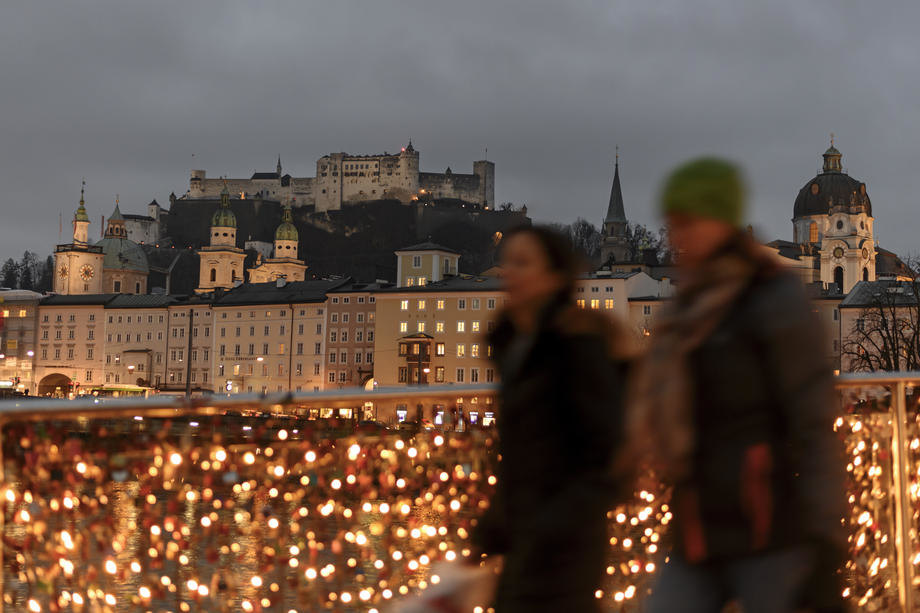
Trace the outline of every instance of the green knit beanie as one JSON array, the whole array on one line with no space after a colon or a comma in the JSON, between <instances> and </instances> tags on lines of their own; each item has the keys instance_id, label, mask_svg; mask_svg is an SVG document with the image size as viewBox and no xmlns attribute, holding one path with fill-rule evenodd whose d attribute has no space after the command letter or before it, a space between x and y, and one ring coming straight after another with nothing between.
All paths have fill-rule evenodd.
<instances>
[{"instance_id":1,"label":"green knit beanie","mask_svg":"<svg viewBox=\"0 0 920 613\"><path fill-rule=\"evenodd\" d=\"M745 204L745 188L741 172L734 164L721 159L704 157L692 160L676 168L666 180L661 197L662 214L681 213L694 216L720 220L739 227L743 220Z\"/></svg>"}]
</instances>

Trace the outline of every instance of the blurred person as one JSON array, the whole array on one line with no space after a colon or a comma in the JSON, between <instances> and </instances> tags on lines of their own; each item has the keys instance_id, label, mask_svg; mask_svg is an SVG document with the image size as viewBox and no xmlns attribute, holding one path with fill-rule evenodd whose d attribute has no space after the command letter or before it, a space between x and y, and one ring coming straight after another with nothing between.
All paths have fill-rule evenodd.
<instances>
[{"instance_id":1,"label":"blurred person","mask_svg":"<svg viewBox=\"0 0 920 613\"><path fill-rule=\"evenodd\" d=\"M843 611L839 569L845 560L846 538L841 520L846 515L842 449L833 431L832 372L822 349L826 345L800 281L741 228L746 190L739 170L726 161L704 157L677 168L664 184L662 204L672 246L678 255L680 287L652 333L646 358L639 369L628 415L629 463L646 456L673 486L674 547L647 602L650 613L718 613L728 601L739 601L745 613L779 613L796 610Z\"/></svg>"},{"instance_id":2,"label":"blurred person","mask_svg":"<svg viewBox=\"0 0 920 613\"><path fill-rule=\"evenodd\" d=\"M594 596L603 579L607 547L606 514L614 498L614 486L607 471L623 431L622 405L625 365L630 353L630 335L607 315L576 307L573 296L580 263L568 239L545 227L528 227L508 233L501 244L500 263L508 300L489 339L501 379L500 408L497 423L501 460L497 469L497 487L490 506L473 531L473 543L479 553L503 555L502 573L498 583L495 606L497 612L599 611L600 603Z\"/></svg>"}]
</instances>

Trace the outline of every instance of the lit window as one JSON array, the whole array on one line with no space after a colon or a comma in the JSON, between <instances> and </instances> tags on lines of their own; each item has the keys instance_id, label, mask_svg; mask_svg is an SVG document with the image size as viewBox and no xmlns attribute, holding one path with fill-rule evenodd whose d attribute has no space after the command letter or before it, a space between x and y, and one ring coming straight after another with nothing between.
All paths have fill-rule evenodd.
<instances>
[{"instance_id":1,"label":"lit window","mask_svg":"<svg viewBox=\"0 0 920 613\"><path fill-rule=\"evenodd\" d=\"M471 324L471 331L475 333L481 332L480 331L480 322L478 321L472 321Z\"/></svg>"},{"instance_id":2,"label":"lit window","mask_svg":"<svg viewBox=\"0 0 920 613\"><path fill-rule=\"evenodd\" d=\"M446 323L438 321L440 322L436 322L436 332L443 333L445 330L445 324Z\"/></svg>"},{"instance_id":3,"label":"lit window","mask_svg":"<svg viewBox=\"0 0 920 613\"><path fill-rule=\"evenodd\" d=\"M457 344L457 357L464 357L466 352L465 351L465 344Z\"/></svg>"},{"instance_id":4,"label":"lit window","mask_svg":"<svg viewBox=\"0 0 920 613\"><path fill-rule=\"evenodd\" d=\"M458 321L457 324L457 332L465 332L465 322L463 321Z\"/></svg>"},{"instance_id":5,"label":"lit window","mask_svg":"<svg viewBox=\"0 0 920 613\"><path fill-rule=\"evenodd\" d=\"M417 322L417 332L422 333L426 332L425 331L425 322L421 321Z\"/></svg>"},{"instance_id":6,"label":"lit window","mask_svg":"<svg viewBox=\"0 0 920 613\"><path fill-rule=\"evenodd\" d=\"M437 343L436 346L436 355L439 356L445 356L446 352L445 347L445 343Z\"/></svg>"},{"instance_id":7,"label":"lit window","mask_svg":"<svg viewBox=\"0 0 920 613\"><path fill-rule=\"evenodd\" d=\"M405 334L408 330L408 322L400 322L400 332Z\"/></svg>"},{"instance_id":8,"label":"lit window","mask_svg":"<svg viewBox=\"0 0 920 613\"><path fill-rule=\"evenodd\" d=\"M576 300L577 307L584 308L585 306L585 300L584 299L580 299Z\"/></svg>"},{"instance_id":9,"label":"lit window","mask_svg":"<svg viewBox=\"0 0 920 613\"><path fill-rule=\"evenodd\" d=\"M591 299L590 304L591 309L598 309L600 306L600 300L598 299Z\"/></svg>"},{"instance_id":10,"label":"lit window","mask_svg":"<svg viewBox=\"0 0 920 613\"><path fill-rule=\"evenodd\" d=\"M608 310L613 309L614 305L614 303L613 299L605 299L604 304L604 308Z\"/></svg>"},{"instance_id":11,"label":"lit window","mask_svg":"<svg viewBox=\"0 0 920 613\"><path fill-rule=\"evenodd\" d=\"M479 357L479 345L477 344L471 344L470 349L470 353L471 357Z\"/></svg>"},{"instance_id":12,"label":"lit window","mask_svg":"<svg viewBox=\"0 0 920 613\"><path fill-rule=\"evenodd\" d=\"M427 278L423 276L422 277L418 277L417 281L417 285L419 286L423 286L427 285Z\"/></svg>"},{"instance_id":13,"label":"lit window","mask_svg":"<svg viewBox=\"0 0 920 613\"><path fill-rule=\"evenodd\" d=\"M438 299L436 302L436 309L439 310L444 310L445 306L445 300L443 299Z\"/></svg>"},{"instance_id":14,"label":"lit window","mask_svg":"<svg viewBox=\"0 0 920 613\"><path fill-rule=\"evenodd\" d=\"M425 310L426 306L426 301L423 299L419 299L417 303L417 306L418 310Z\"/></svg>"},{"instance_id":15,"label":"lit window","mask_svg":"<svg viewBox=\"0 0 920 613\"><path fill-rule=\"evenodd\" d=\"M400 309L404 311L408 310L409 305L409 301L404 299L405 300L401 300L400 307Z\"/></svg>"}]
</instances>

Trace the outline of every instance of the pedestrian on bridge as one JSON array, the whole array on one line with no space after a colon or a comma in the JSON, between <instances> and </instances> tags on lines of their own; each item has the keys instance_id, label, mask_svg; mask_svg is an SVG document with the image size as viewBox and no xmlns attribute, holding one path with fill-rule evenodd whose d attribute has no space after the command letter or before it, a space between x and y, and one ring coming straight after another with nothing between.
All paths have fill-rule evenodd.
<instances>
[{"instance_id":1,"label":"pedestrian on bridge","mask_svg":"<svg viewBox=\"0 0 920 613\"><path fill-rule=\"evenodd\" d=\"M728 601L740 601L744 613L783 613L796 610L843 611L840 569L845 561L846 538L841 519L846 515L842 449L833 432L832 370L824 351L825 340L799 280L742 228L745 191L740 171L728 161L706 158L692 161L675 170L665 183L661 202L679 268L678 291L652 332L648 354L638 372L628 418L630 450L626 464L648 457L673 485L674 547L648 602L649 613L718 613Z\"/></svg>"},{"instance_id":2,"label":"pedestrian on bridge","mask_svg":"<svg viewBox=\"0 0 920 613\"><path fill-rule=\"evenodd\" d=\"M598 611L600 605L594 594L603 581L607 548L606 513L614 501L617 484L611 481L609 466L622 438L624 374L631 351L630 334L607 315L576 307L574 293L580 263L569 240L545 227L528 227L506 234L501 245L501 269L507 294L505 309L489 339L502 381L498 425L500 457L496 493L472 537L479 553L505 556L495 604L497 613L521 612Z\"/></svg>"}]
</instances>

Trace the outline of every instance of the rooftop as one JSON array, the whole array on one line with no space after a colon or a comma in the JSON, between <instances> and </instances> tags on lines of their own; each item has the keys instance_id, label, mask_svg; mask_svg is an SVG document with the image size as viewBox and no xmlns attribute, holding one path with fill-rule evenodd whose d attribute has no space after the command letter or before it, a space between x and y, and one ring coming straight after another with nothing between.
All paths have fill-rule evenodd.
<instances>
[{"instance_id":1,"label":"rooftop","mask_svg":"<svg viewBox=\"0 0 920 613\"><path fill-rule=\"evenodd\" d=\"M450 248L430 241L427 241L399 249L396 253L416 251L439 251L454 254L460 254L455 250Z\"/></svg>"},{"instance_id":2,"label":"rooftop","mask_svg":"<svg viewBox=\"0 0 920 613\"><path fill-rule=\"evenodd\" d=\"M266 304L282 304L320 302L324 302L328 292L351 282L350 278L334 280L316 280L289 282L244 283L220 295L215 296L213 303L214 307Z\"/></svg>"}]
</instances>

